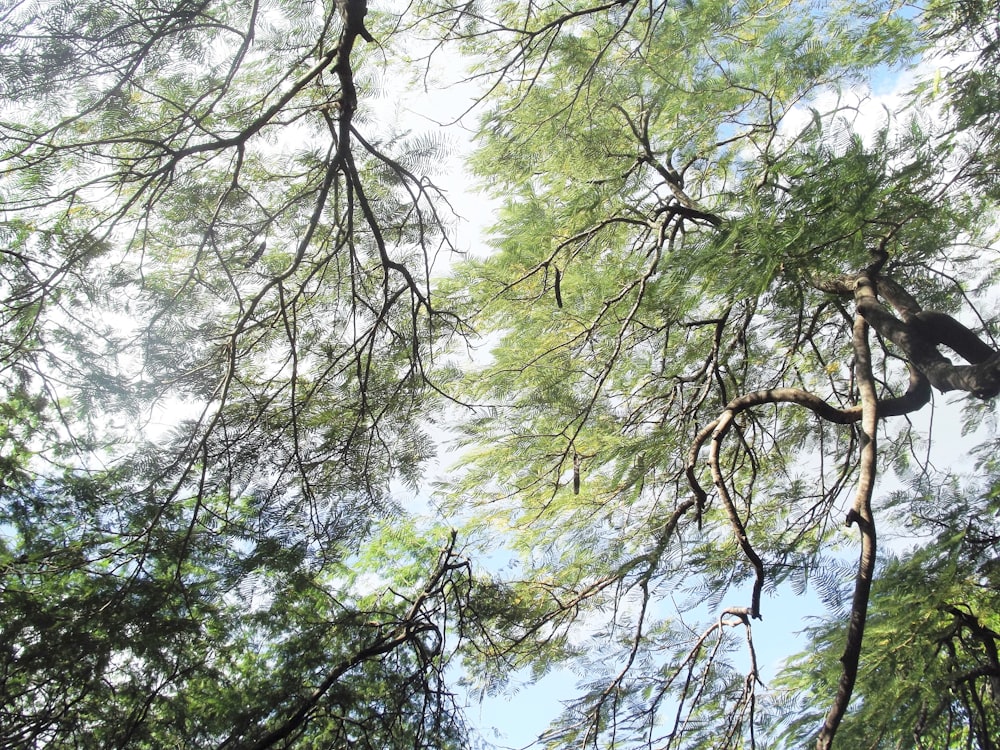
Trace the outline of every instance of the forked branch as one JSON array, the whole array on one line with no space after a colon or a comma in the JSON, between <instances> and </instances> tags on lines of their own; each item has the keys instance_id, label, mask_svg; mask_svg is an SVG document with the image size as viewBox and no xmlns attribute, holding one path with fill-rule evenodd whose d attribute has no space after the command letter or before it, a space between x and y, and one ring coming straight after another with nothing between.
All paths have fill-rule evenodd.
<instances>
[{"instance_id":1,"label":"forked branch","mask_svg":"<svg viewBox=\"0 0 1000 750\"><path fill-rule=\"evenodd\" d=\"M750 607L741 610L745 617L760 618L760 596L765 574L764 562L753 547L722 472L720 459L722 443L740 412L765 404L790 403L805 407L825 421L843 425L859 423L861 452L856 497L847 518L847 526L859 525L862 543L848 628L847 643L841 659L843 668L836 696L817 741L817 750L828 750L847 709L856 681L876 557L876 533L871 501L876 473L876 430L879 419L916 411L929 402L931 382L941 387L923 366L935 358L945 361L950 369L955 370L935 348L944 341L969 361L992 362L997 357L989 347L948 315L924 312L900 287L887 283L883 293L904 319L898 320L877 300L875 283L865 274L860 274L849 283L857 305L852 337L859 404L845 408L833 406L809 391L793 388L768 389L745 394L730 401L721 415L698 433L691 447L685 472L694 492L700 518L709 497L696 475L700 450L710 439L709 464L715 489L742 550L756 572ZM908 344L909 385L904 395L879 401L873 371L868 337L869 323L887 338L902 346L902 342Z\"/></svg>"},{"instance_id":2,"label":"forked branch","mask_svg":"<svg viewBox=\"0 0 1000 750\"><path fill-rule=\"evenodd\" d=\"M957 320L945 313L924 310L902 286L887 276L861 273L832 280L814 281L814 286L823 291L855 297L858 311L879 334L899 348L909 363L923 374L935 388L943 392L958 390L967 392L980 399L991 399L1000 394L1000 353ZM964 359L969 365L955 365L939 349L944 344ZM881 300L889 303L899 316L895 315ZM863 285L866 291L858 293Z\"/></svg>"},{"instance_id":3,"label":"forked branch","mask_svg":"<svg viewBox=\"0 0 1000 750\"><path fill-rule=\"evenodd\" d=\"M754 618L760 618L760 598L765 572L763 562L751 545L746 529L733 502L720 467L721 445L738 414L753 407L768 404L789 403L803 406L827 421L837 424L852 424L865 419L864 403L845 408L835 407L810 392L793 388L783 388L756 391L733 399L721 415L699 432L691 446L686 467L686 476L696 498L699 519L709 499L697 476L698 456L705 442L711 437L709 462L714 484L740 546L756 571L751 604L747 613ZM906 414L922 408L930 399L930 388L927 380L915 367L910 367L910 377L907 391L901 396L887 399L879 404L878 418Z\"/></svg>"}]
</instances>

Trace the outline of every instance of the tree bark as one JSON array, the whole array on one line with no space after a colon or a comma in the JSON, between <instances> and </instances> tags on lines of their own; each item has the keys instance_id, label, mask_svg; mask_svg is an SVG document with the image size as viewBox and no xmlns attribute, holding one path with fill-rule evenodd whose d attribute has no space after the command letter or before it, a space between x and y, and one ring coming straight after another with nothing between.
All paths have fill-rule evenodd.
<instances>
[{"instance_id":1,"label":"tree bark","mask_svg":"<svg viewBox=\"0 0 1000 750\"><path fill-rule=\"evenodd\" d=\"M831 750L836 733L849 704L857 676L876 558L876 532L871 503L877 467L876 431L879 417L877 396L871 362L867 323L859 313L855 320L853 341L855 353L855 369L862 409L861 429L862 447L859 479L854 504L847 517L847 525L859 524L862 544L844 653L841 658L842 671L835 700L827 715L817 740L817 750ZM859 296L871 294L868 281L859 282Z\"/></svg>"},{"instance_id":2,"label":"tree bark","mask_svg":"<svg viewBox=\"0 0 1000 750\"><path fill-rule=\"evenodd\" d=\"M900 349L903 355L934 387L943 392L958 390L967 392L980 399L987 400L1000 395L1000 353L953 317L945 313L922 310L919 304L904 288L889 277L862 274L834 279L814 280L813 285L820 290L841 295L853 294L857 302L857 310L880 336L890 341ZM947 346L966 361L969 365L956 365L939 351L939 346ZM863 294L858 294L857 289L863 282L871 288ZM880 296L897 311L899 318L879 300Z\"/></svg>"}]
</instances>

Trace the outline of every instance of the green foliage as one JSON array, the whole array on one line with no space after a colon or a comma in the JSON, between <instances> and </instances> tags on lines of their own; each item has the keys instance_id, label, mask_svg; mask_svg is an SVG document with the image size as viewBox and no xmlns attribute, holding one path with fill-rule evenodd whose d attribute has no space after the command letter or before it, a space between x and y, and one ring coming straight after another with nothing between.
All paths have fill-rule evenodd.
<instances>
[{"instance_id":1,"label":"green foliage","mask_svg":"<svg viewBox=\"0 0 1000 750\"><path fill-rule=\"evenodd\" d=\"M453 327L428 304L429 263L448 240L424 174L444 154L443 141L345 111L353 98L371 95L376 72L358 49L349 61L334 3L150 2L53 2L6 7L0 22L0 196L0 389L0 608L0 745L15 747L155 747L264 746L451 747L465 744L466 731L441 677L450 651L428 647L444 635L449 588L465 570L437 557L437 542L403 582L386 564L366 580L346 563L364 553L369 535L402 512L399 496L413 488L434 448L426 432L425 366L435 335ZM412 527L400 542L418 554L424 536Z\"/></svg>"},{"instance_id":2,"label":"green foliage","mask_svg":"<svg viewBox=\"0 0 1000 750\"><path fill-rule=\"evenodd\" d=\"M510 675L575 669L582 682L539 746L732 748L807 742L838 688L841 620L816 627L813 649L780 678L790 692L764 690L754 638L760 598L815 591L834 617L846 613L843 516L862 471L854 286L865 279L913 337L934 327L913 308L956 315L995 351L996 215L996 16L989 4L682 0L655 3L487 2L371 8L371 46L344 32L336 2L198 0L50 1L6 7L0 21L0 746L21 747L451 748L475 744L448 679L469 695L501 693ZM996 732L995 490L988 465L974 494L928 479L876 511L878 522L931 535L881 567L857 695L840 742L987 746ZM434 261L453 252L448 197L434 182L449 140L385 115L420 62L425 81L468 62L478 89L466 122L478 123L471 169L495 205L488 250L444 269ZM435 500L462 537L410 516L404 498L420 490L439 424L458 432L459 462ZM907 103L871 118L858 90L930 58L941 45L970 53L950 70L920 81ZM909 389L907 339L873 323L873 369L882 404ZM901 477L930 476L914 423L882 419L878 460ZM474 334L492 349L470 365L458 354ZM966 413L965 429L992 424L988 406Z\"/></svg>"},{"instance_id":3,"label":"green foliage","mask_svg":"<svg viewBox=\"0 0 1000 750\"><path fill-rule=\"evenodd\" d=\"M417 539L411 528L397 547L420 559L419 569L373 585L363 579L364 568L330 562L345 550L312 550L280 526L258 527L257 508L231 509L229 518L212 517L211 497L157 506L107 479L68 477L62 483L5 498L4 527L15 531L5 539L0 562L4 575L0 598L5 614L0 636L3 741L10 746L95 747L206 747L227 742L251 745L279 732L315 696L305 722L289 724L298 747L351 743L359 747L463 746L464 730L447 693L434 685L435 666L427 646L393 634L416 615L423 622L440 622L444 588L423 589L440 547ZM193 505L205 514L188 523L183 511ZM425 591L424 605L415 609L411 598Z\"/></svg>"},{"instance_id":4,"label":"green foliage","mask_svg":"<svg viewBox=\"0 0 1000 750\"><path fill-rule=\"evenodd\" d=\"M967 0L957 3L933 2L926 10L930 37L941 41L946 55L950 47L962 50L961 58L946 67L923 89L929 98L943 94L957 132L971 132L973 139L969 146L976 151L980 163L976 175L983 189L995 198L997 186L996 178L997 116L1000 95L995 78L989 74L996 66L1000 52L1000 21L994 3Z\"/></svg>"},{"instance_id":5,"label":"green foliage","mask_svg":"<svg viewBox=\"0 0 1000 750\"><path fill-rule=\"evenodd\" d=\"M988 274L997 253L965 250L989 242L997 213L978 181L983 156L968 151L966 137L913 110L879 112L875 128L846 88L902 64L923 50L920 24L932 17L879 4L695 3L596 9L587 5L496 6L496 34L467 34L485 75L496 73L472 166L500 206L488 255L461 265L441 289L496 345L459 385L462 400L476 406L463 425L461 472L446 490L488 548L500 547L517 558L511 586L551 593L547 611L517 612L539 630L532 642L510 625L499 672L532 664L542 674L559 658L582 676L579 693L539 746L751 747L770 721L772 697L758 683L751 647L737 636L755 610L742 606L752 583L771 593L817 591L834 613L845 617L844 585L853 579L851 568L832 552L843 547L842 521L858 477L859 434L778 399L741 411L718 460L722 478L708 475L709 437L695 445L695 435L742 395L797 389L843 409L857 404L850 307L823 285L870 267L875 260L928 309L978 315L988 332L995 323L987 299L970 293ZM835 696L839 675L802 668L799 685L813 689L795 708L801 730L787 746L806 743ZM886 419L879 460L905 474L914 459L912 426ZM908 386L899 351L883 341L873 343L880 396L899 396ZM733 538L735 513L762 565L759 573ZM696 503L690 475L710 490L703 511ZM843 639L821 648L838 667ZM724 506L719 485L732 494L735 511ZM763 628L779 604L765 605Z\"/></svg>"},{"instance_id":6,"label":"green foliage","mask_svg":"<svg viewBox=\"0 0 1000 750\"><path fill-rule=\"evenodd\" d=\"M841 730L841 741L848 746L879 748L924 747L993 747L999 731L997 649L1000 638L1000 604L995 583L995 560L1000 534L995 483L984 487L930 476L895 496L892 507L902 528L925 541L887 561L880 572L878 587L872 600L866 637L866 654L856 690L856 704ZM809 648L790 662L774 686L792 700L796 709L777 716L779 726L784 723L785 744L796 747L807 742L818 719L815 699L835 684L843 625L842 620L827 620L808 628Z\"/></svg>"}]
</instances>

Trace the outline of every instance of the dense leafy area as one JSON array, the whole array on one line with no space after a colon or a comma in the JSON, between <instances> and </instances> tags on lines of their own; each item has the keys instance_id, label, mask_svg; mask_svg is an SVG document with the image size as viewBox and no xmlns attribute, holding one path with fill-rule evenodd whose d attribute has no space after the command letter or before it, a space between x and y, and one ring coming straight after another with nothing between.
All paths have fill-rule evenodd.
<instances>
[{"instance_id":1,"label":"dense leafy area","mask_svg":"<svg viewBox=\"0 0 1000 750\"><path fill-rule=\"evenodd\" d=\"M405 7L325 0L129 0L122 2L8 3L0 17L0 290L0 745L15 747L467 747L483 741L464 721L462 704L528 670L536 678L559 666L581 677L537 745L552 747L963 747L995 748L1000 687L995 397L1000 390L996 336L997 62L1000 21L992 4L685 0L656 3L421 2ZM454 214L438 168L448 155L445 137L391 111L406 87L430 86L461 67L477 139L470 163L494 211L488 250L458 258ZM830 615L809 629L810 648L765 686L753 639L786 597L818 592ZM459 459L426 511L406 501L418 494L440 424L458 433ZM978 458L969 477L936 469L925 413L949 424ZM883 109L870 104L913 66L915 84Z\"/></svg>"}]
</instances>

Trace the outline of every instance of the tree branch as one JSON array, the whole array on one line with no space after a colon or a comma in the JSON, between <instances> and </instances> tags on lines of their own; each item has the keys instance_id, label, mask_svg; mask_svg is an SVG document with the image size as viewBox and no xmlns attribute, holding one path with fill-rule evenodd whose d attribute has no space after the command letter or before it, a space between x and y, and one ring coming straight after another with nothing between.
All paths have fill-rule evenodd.
<instances>
[{"instance_id":1,"label":"tree branch","mask_svg":"<svg viewBox=\"0 0 1000 750\"><path fill-rule=\"evenodd\" d=\"M969 329L951 316L941 312L923 311L913 297L900 285L888 277L859 274L833 279L813 280L813 286L822 291L839 295L854 294L858 311L879 334L897 346L906 358L934 387L943 392L962 390L984 401L1000 395L1000 354ZM956 366L938 350L941 345L949 347L970 364ZM879 300L880 295L900 314L898 318ZM859 295L858 288L867 283L868 289Z\"/></svg>"},{"instance_id":2,"label":"tree branch","mask_svg":"<svg viewBox=\"0 0 1000 750\"><path fill-rule=\"evenodd\" d=\"M248 747L254 750L264 750L274 746L305 726L316 707L323 698L346 673L368 661L385 655L409 643L413 643L420 653L432 657L438 655L439 649L426 650L426 646L419 640L423 634L431 632L436 633L435 643L440 644L443 640L443 635L437 625L430 621L426 607L428 600L443 595L447 583L446 578L451 571L467 567L467 562L456 559L455 547L457 534L453 531L447 544L441 551L436 565L427 582L412 603L403 619L390 631L380 634L372 643L336 664L323 680L289 717ZM219 747L229 746L237 738L231 737Z\"/></svg>"},{"instance_id":3,"label":"tree branch","mask_svg":"<svg viewBox=\"0 0 1000 750\"><path fill-rule=\"evenodd\" d=\"M860 314L854 319L853 344L855 355L855 373L862 407L861 432L862 443L860 473L854 505L847 515L847 525L859 524L862 543L845 648L841 661L843 668L836 697L827 715L817 741L817 750L830 750L836 733L850 701L857 675L876 557L876 532L871 503L877 466L876 432L878 420L878 404L868 339L868 324ZM866 280L859 281L857 294L860 296L870 294L870 282Z\"/></svg>"}]
</instances>

